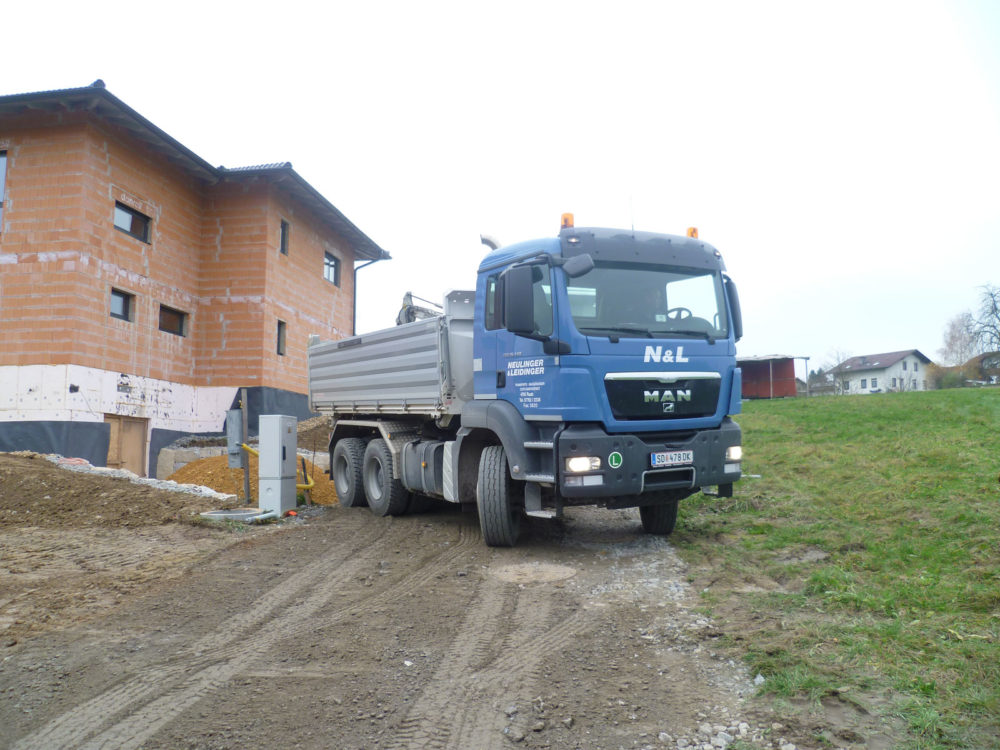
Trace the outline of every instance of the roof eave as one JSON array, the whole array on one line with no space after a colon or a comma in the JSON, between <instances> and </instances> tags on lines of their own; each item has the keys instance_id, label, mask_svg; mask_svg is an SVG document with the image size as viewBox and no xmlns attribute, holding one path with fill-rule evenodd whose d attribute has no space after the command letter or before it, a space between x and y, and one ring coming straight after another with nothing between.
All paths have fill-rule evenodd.
<instances>
[{"instance_id":1,"label":"roof eave","mask_svg":"<svg viewBox=\"0 0 1000 750\"><path fill-rule=\"evenodd\" d=\"M261 177L290 188L290 192L315 210L321 219L326 219L331 227L352 244L357 254L363 258L374 261L391 259L391 255L383 249L363 232L326 198L295 171L289 163L246 168L218 168L221 178L227 180L239 181Z\"/></svg>"},{"instance_id":2,"label":"roof eave","mask_svg":"<svg viewBox=\"0 0 1000 750\"><path fill-rule=\"evenodd\" d=\"M217 182L217 173L214 167L108 91L99 79L94 84L85 87L0 96L0 114L21 112L33 110L54 111L61 109L67 112L87 111L122 128L179 167L201 179L210 182Z\"/></svg>"}]
</instances>

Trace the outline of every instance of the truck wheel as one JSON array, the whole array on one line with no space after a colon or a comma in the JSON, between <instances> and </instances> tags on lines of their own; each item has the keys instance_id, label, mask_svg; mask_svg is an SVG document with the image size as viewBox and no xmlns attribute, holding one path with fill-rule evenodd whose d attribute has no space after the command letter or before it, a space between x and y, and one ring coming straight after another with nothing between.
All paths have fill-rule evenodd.
<instances>
[{"instance_id":1,"label":"truck wheel","mask_svg":"<svg viewBox=\"0 0 1000 750\"><path fill-rule=\"evenodd\" d=\"M365 449L365 442L359 438L344 438L337 442L332 455L331 464L331 474L339 502L342 507L358 507L365 504L365 499L362 476L362 467Z\"/></svg>"},{"instance_id":2,"label":"truck wheel","mask_svg":"<svg viewBox=\"0 0 1000 750\"><path fill-rule=\"evenodd\" d=\"M506 457L503 446L485 446L480 458L476 491L478 512L484 541L488 546L514 546L519 535L521 515L521 508L512 502L512 481L509 475Z\"/></svg>"},{"instance_id":3,"label":"truck wheel","mask_svg":"<svg viewBox=\"0 0 1000 750\"><path fill-rule=\"evenodd\" d=\"M392 476L393 461L390 449L383 439L375 439L369 442L364 454L362 473L365 494L372 512L379 516L400 515L406 512L410 495L400 481Z\"/></svg>"},{"instance_id":4,"label":"truck wheel","mask_svg":"<svg viewBox=\"0 0 1000 750\"><path fill-rule=\"evenodd\" d=\"M677 518L679 501L673 500L668 502L652 505L639 506L641 520L644 531L649 534L668 535L674 530Z\"/></svg>"}]
</instances>

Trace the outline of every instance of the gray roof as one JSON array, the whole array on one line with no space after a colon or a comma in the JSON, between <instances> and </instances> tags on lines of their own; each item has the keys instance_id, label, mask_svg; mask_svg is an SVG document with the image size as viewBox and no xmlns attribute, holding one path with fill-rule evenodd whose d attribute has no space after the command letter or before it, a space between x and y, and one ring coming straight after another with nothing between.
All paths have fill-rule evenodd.
<instances>
[{"instance_id":1,"label":"gray roof","mask_svg":"<svg viewBox=\"0 0 1000 750\"><path fill-rule=\"evenodd\" d=\"M894 365L908 356L915 356L927 365L932 361L916 349L892 352L857 356L846 360L833 369L838 373L867 371L872 370L882 370Z\"/></svg>"},{"instance_id":2,"label":"gray roof","mask_svg":"<svg viewBox=\"0 0 1000 750\"><path fill-rule=\"evenodd\" d=\"M805 359L803 357L781 354L772 354L770 355L744 356L737 356L737 362L764 362L801 359Z\"/></svg>"},{"instance_id":3,"label":"gray roof","mask_svg":"<svg viewBox=\"0 0 1000 750\"><path fill-rule=\"evenodd\" d=\"M323 222L350 242L359 256L374 260L389 259L390 255L360 230L331 203L296 172L288 162L236 168L214 167L109 92L99 78L91 86L0 96L0 116L20 114L30 110L57 112L88 112L119 127L181 169L209 185L225 181L263 178L284 188L314 211Z\"/></svg>"}]
</instances>

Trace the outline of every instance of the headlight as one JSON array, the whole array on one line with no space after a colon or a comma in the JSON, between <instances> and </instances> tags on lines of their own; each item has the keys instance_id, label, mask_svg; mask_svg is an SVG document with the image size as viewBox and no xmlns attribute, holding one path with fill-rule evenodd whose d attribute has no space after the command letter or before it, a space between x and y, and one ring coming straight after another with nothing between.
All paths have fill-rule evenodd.
<instances>
[{"instance_id":1,"label":"headlight","mask_svg":"<svg viewBox=\"0 0 1000 750\"><path fill-rule=\"evenodd\" d=\"M595 471L601 469L601 461L599 457L587 456L568 457L565 461L565 467L567 472L572 473L578 473L582 472Z\"/></svg>"},{"instance_id":2,"label":"headlight","mask_svg":"<svg viewBox=\"0 0 1000 750\"><path fill-rule=\"evenodd\" d=\"M738 445L729 446L726 451L726 461L740 461L742 458L742 446Z\"/></svg>"}]
</instances>

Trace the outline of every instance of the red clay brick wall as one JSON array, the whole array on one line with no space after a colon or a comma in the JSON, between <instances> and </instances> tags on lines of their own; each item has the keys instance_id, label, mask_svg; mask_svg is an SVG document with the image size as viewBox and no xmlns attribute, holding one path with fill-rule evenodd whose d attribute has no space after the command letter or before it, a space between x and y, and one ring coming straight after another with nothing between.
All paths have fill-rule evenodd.
<instances>
[{"instance_id":1,"label":"red clay brick wall","mask_svg":"<svg viewBox=\"0 0 1000 750\"><path fill-rule=\"evenodd\" d=\"M326 340L352 335L353 264L355 255L346 244L322 225L311 212L293 204L280 189L270 186L269 251L267 255L268 293L264 302L265 351L264 356L266 372L274 379L264 384L301 392L307 391L306 355L309 334L315 334ZM340 287L323 278L324 256L327 251L340 259ZM277 320L283 320L287 325L286 356L276 354ZM278 251L281 220L289 223L289 253L285 256Z\"/></svg>"},{"instance_id":2,"label":"red clay brick wall","mask_svg":"<svg viewBox=\"0 0 1000 750\"><path fill-rule=\"evenodd\" d=\"M199 376L206 385L263 385L263 314L260 308L266 289L265 265L267 212L266 207L266 190L262 187L222 184L207 191L202 234L202 262L199 282L201 333L196 343Z\"/></svg>"},{"instance_id":3,"label":"red clay brick wall","mask_svg":"<svg viewBox=\"0 0 1000 750\"><path fill-rule=\"evenodd\" d=\"M309 333L335 339L351 333L353 254L343 241L279 188L262 180L205 185L118 129L84 114L36 115L0 126L0 144L8 151L7 191L0 237L0 364L70 363L190 384L241 386L263 385L305 393L307 385L305 350ZM114 228L112 215L117 200L152 218L150 242L144 242ZM157 330L160 303L188 313L188 336L182 337ZM113 287L136 296L133 322L109 317L110 293ZM323 279L324 250L341 258L341 287ZM289 256L277 252L280 219L291 225ZM279 318L287 323L286 356L276 353L276 331Z\"/></svg>"}]
</instances>

